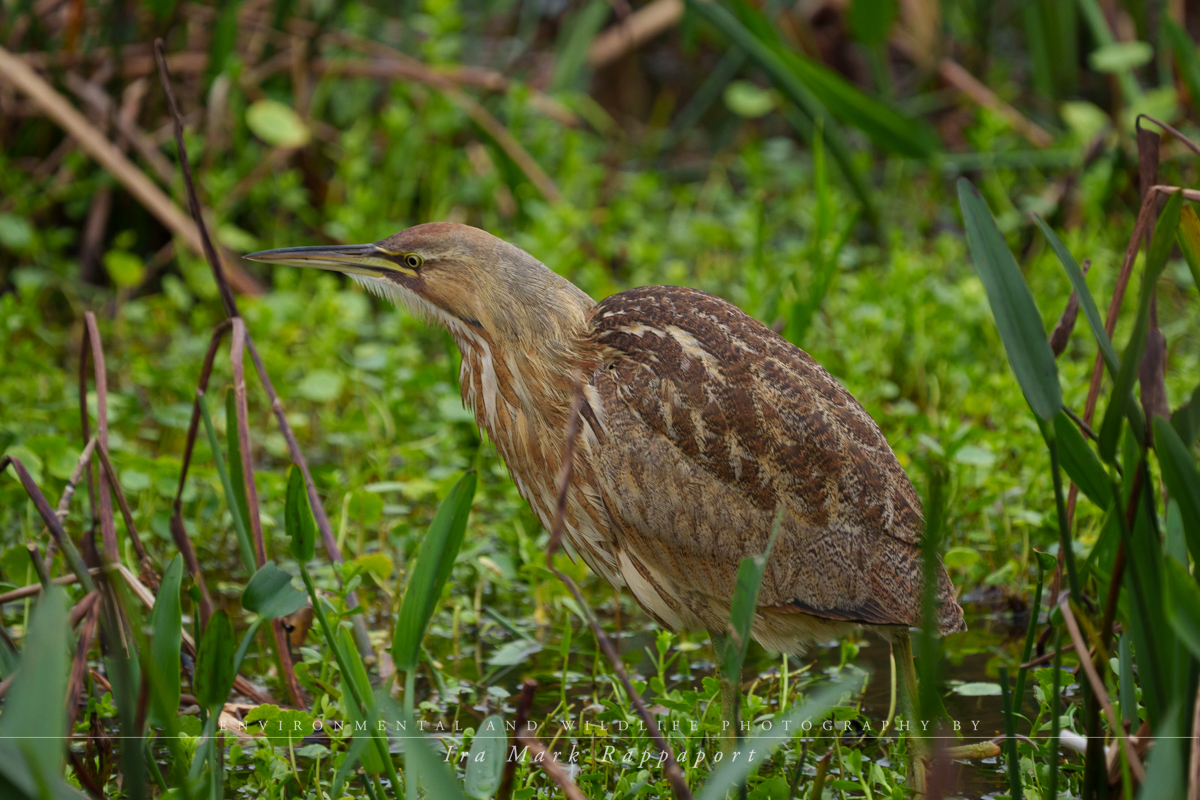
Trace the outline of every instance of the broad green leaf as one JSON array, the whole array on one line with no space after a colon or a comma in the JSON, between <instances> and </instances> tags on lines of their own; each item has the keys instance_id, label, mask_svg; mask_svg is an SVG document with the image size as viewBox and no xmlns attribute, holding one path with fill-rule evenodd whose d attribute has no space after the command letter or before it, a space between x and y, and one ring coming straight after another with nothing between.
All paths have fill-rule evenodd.
<instances>
[{"instance_id":1,"label":"broad green leaf","mask_svg":"<svg viewBox=\"0 0 1200 800\"><path fill-rule=\"evenodd\" d=\"M1095 302L1087 286L1085 277L1073 256L1059 238L1038 214L1033 214L1034 220L1048 240L1063 266L1079 299L1087 321L1097 342L1109 372L1115 376L1119 369L1119 359L1104 326Z\"/></svg>"},{"instance_id":2,"label":"broad green leaf","mask_svg":"<svg viewBox=\"0 0 1200 800\"><path fill-rule=\"evenodd\" d=\"M183 567L182 555L176 554L165 571L149 619L151 631L149 662L143 669L147 669L152 690L157 702L152 704L152 718L159 726L164 726L177 715L181 692L180 685L180 670L182 634L180 591Z\"/></svg>"},{"instance_id":3,"label":"broad green leaf","mask_svg":"<svg viewBox=\"0 0 1200 800\"><path fill-rule=\"evenodd\" d=\"M30 752L33 748L30 740L20 737L0 740L0 796L8 800L91 800L88 796L70 787L59 774L35 775L31 768Z\"/></svg>"},{"instance_id":4,"label":"broad green leaf","mask_svg":"<svg viewBox=\"0 0 1200 800\"><path fill-rule=\"evenodd\" d=\"M489 800L499 788L505 763L505 752L507 739L502 718L497 715L491 715L481 722L476 731L469 753L464 780L464 788L467 795L474 800Z\"/></svg>"},{"instance_id":5,"label":"broad green leaf","mask_svg":"<svg viewBox=\"0 0 1200 800\"><path fill-rule=\"evenodd\" d=\"M1137 379L1138 369L1148 336L1150 303L1169 255L1175 244L1183 198L1182 192L1176 192L1170 198L1159 215L1146 259L1146 266L1139 293L1138 309L1133 331L1121 357L1121 367L1116 377L1100 430L1100 455L1106 461L1111 461L1115 454L1123 419L1132 399L1132 390Z\"/></svg>"},{"instance_id":6,"label":"broad green leaf","mask_svg":"<svg viewBox=\"0 0 1200 800\"><path fill-rule=\"evenodd\" d=\"M214 713L225 702L236 678L234 659L235 653L235 642L232 624L225 610L218 610L210 618L199 645L192 682L194 693L200 706Z\"/></svg>"},{"instance_id":7,"label":"broad green leaf","mask_svg":"<svg viewBox=\"0 0 1200 800\"><path fill-rule=\"evenodd\" d=\"M343 682L353 680L359 691L360 696L369 701L372 696L370 681L350 630L346 627L339 626L337 636L338 640L337 644L351 674L342 676ZM351 728L356 728L358 724L369 724L370 708L365 711L357 706L350 691L344 687L342 694L342 703ZM377 746L369 746L360 755L361 762L365 771L371 774L381 774L385 768ZM371 735L365 734L362 738L369 739Z\"/></svg>"},{"instance_id":8,"label":"broad green leaf","mask_svg":"<svg viewBox=\"0 0 1200 800\"><path fill-rule=\"evenodd\" d=\"M35 240L35 230L31 223L26 218L7 213L0 213L0 245L18 255L31 248Z\"/></svg>"},{"instance_id":9,"label":"broad green leaf","mask_svg":"<svg viewBox=\"0 0 1200 800\"><path fill-rule=\"evenodd\" d=\"M285 531L291 539L291 554L300 562L305 564L313 559L315 555L316 528L308 498L305 484L301 471L293 466L290 472L285 507Z\"/></svg>"},{"instance_id":10,"label":"broad green leaf","mask_svg":"<svg viewBox=\"0 0 1200 800\"><path fill-rule=\"evenodd\" d=\"M256 563L253 552L249 530L245 523L245 517L237 512L236 494L228 471L207 403L206 395L197 391L197 401L218 474L232 517L237 538L240 556L247 572L253 574Z\"/></svg>"},{"instance_id":11,"label":"broad green leaf","mask_svg":"<svg viewBox=\"0 0 1200 800\"><path fill-rule=\"evenodd\" d=\"M1153 58L1153 48L1147 42L1136 41L1132 42L1115 42L1103 45L1091 52L1088 59L1090 67L1097 72L1118 73L1143 66Z\"/></svg>"},{"instance_id":12,"label":"broad green leaf","mask_svg":"<svg viewBox=\"0 0 1200 800\"><path fill-rule=\"evenodd\" d=\"M243 608L266 620L287 616L302 608L308 601L307 594L294 588L291 584L292 576L278 568L272 561L267 561L252 577L242 593L241 602Z\"/></svg>"},{"instance_id":13,"label":"broad green leaf","mask_svg":"<svg viewBox=\"0 0 1200 800\"><path fill-rule=\"evenodd\" d=\"M229 475L233 495L229 503L231 514L241 514L242 526L247 531L251 530L245 480L238 431L236 398L235 391L231 388L226 390L226 433Z\"/></svg>"},{"instance_id":14,"label":"broad green leaf","mask_svg":"<svg viewBox=\"0 0 1200 800\"><path fill-rule=\"evenodd\" d=\"M1186 777L1188 770L1188 756L1183 748L1191 748L1191 738L1180 735L1185 732L1180 729L1179 721L1181 716L1180 707L1185 706L1191 712L1191 703L1185 703L1177 697L1155 731L1155 745L1150 751L1145 764L1145 780L1138 793L1138 800L1177 800L1189 795Z\"/></svg>"},{"instance_id":15,"label":"broad green leaf","mask_svg":"<svg viewBox=\"0 0 1200 800\"><path fill-rule=\"evenodd\" d=\"M314 732L314 718L308 713L292 709L282 709L272 704L265 704L256 707L246 714L244 721L247 725L247 731L254 734L263 734L274 745L286 749L290 746L295 748L300 746L304 738Z\"/></svg>"},{"instance_id":16,"label":"broad green leaf","mask_svg":"<svg viewBox=\"0 0 1200 800\"><path fill-rule=\"evenodd\" d=\"M1161 417L1155 417L1153 421L1154 440L1162 476L1172 500L1178 504L1188 549L1195 563L1200 564L1200 473L1190 452L1171 425Z\"/></svg>"},{"instance_id":17,"label":"broad green leaf","mask_svg":"<svg viewBox=\"0 0 1200 800\"><path fill-rule=\"evenodd\" d=\"M103 262L107 273L116 285L127 288L139 285L143 281L146 270L143 260L134 254L123 250L114 249L106 252L103 257Z\"/></svg>"},{"instance_id":18,"label":"broad green leaf","mask_svg":"<svg viewBox=\"0 0 1200 800\"><path fill-rule=\"evenodd\" d=\"M310 133L304 122L292 108L276 100L262 99L252 104L246 111L246 123L254 135L268 144L279 147L292 148L302 147L309 141Z\"/></svg>"},{"instance_id":19,"label":"broad green leaf","mask_svg":"<svg viewBox=\"0 0 1200 800\"><path fill-rule=\"evenodd\" d=\"M979 562L982 558L981 553L971 547L951 547L943 556L943 563L947 569L968 568Z\"/></svg>"},{"instance_id":20,"label":"broad green leaf","mask_svg":"<svg viewBox=\"0 0 1200 800\"><path fill-rule=\"evenodd\" d=\"M1043 420L1050 421L1062 408L1061 393L1055 361L1043 324L1031 291L996 224L987 203L967 178L958 178L958 192L971 255L984 286L1011 366L1031 408Z\"/></svg>"},{"instance_id":21,"label":"broad green leaf","mask_svg":"<svg viewBox=\"0 0 1200 800\"><path fill-rule=\"evenodd\" d=\"M1165 517L1164 532L1164 552L1184 564L1188 563L1189 555L1186 538L1184 531L1182 515L1178 502L1172 498L1168 500Z\"/></svg>"},{"instance_id":22,"label":"broad green leaf","mask_svg":"<svg viewBox=\"0 0 1200 800\"><path fill-rule=\"evenodd\" d=\"M807 701L797 706L781 719L775 718L773 730L796 730L801 722L809 719L815 728L820 726L822 720L837 704L843 692L852 690L847 680L830 684L812 693ZM697 795L698 800L725 800L728 794L741 784L756 766L747 759L731 759L721 764L710 776ZM742 750L754 749L765 759L789 738L770 731L763 731L759 730L742 741Z\"/></svg>"},{"instance_id":23,"label":"broad green leaf","mask_svg":"<svg viewBox=\"0 0 1200 800\"><path fill-rule=\"evenodd\" d=\"M488 658L487 663L492 666L511 666L522 663L532 655L542 651L542 645L536 641L532 642L524 639L518 639L507 643L498 649Z\"/></svg>"},{"instance_id":24,"label":"broad green leaf","mask_svg":"<svg viewBox=\"0 0 1200 800\"><path fill-rule=\"evenodd\" d=\"M1186 567L1173 558L1164 558L1165 583L1163 599L1166 616L1171 628L1196 658L1200 658L1200 587Z\"/></svg>"},{"instance_id":25,"label":"broad green leaf","mask_svg":"<svg viewBox=\"0 0 1200 800\"><path fill-rule=\"evenodd\" d=\"M412 732L406 739L405 759L407 768L411 773L419 786L424 787L427 797L443 800L467 800L455 777L441 756L437 755L423 734L421 734L411 714L396 707L394 702L387 697L388 702L395 714L390 718L401 720L405 730Z\"/></svg>"},{"instance_id":26,"label":"broad green leaf","mask_svg":"<svg viewBox=\"0 0 1200 800\"><path fill-rule=\"evenodd\" d=\"M462 543L475 492L477 477L473 470L467 472L452 488L449 494L440 505L421 545L416 564L410 576L394 631L392 653L396 669L406 672L416 668L422 640L442 590L449 576Z\"/></svg>"},{"instance_id":27,"label":"broad green leaf","mask_svg":"<svg viewBox=\"0 0 1200 800\"><path fill-rule=\"evenodd\" d=\"M314 370L307 373L296 387L296 393L305 398L317 402L325 403L335 400L341 395L344 384L344 380L341 374L330 370Z\"/></svg>"},{"instance_id":28,"label":"broad green leaf","mask_svg":"<svg viewBox=\"0 0 1200 800\"><path fill-rule=\"evenodd\" d=\"M1112 503L1112 486L1107 473L1095 452L1089 445L1076 425L1063 411L1054 418L1055 433L1058 445L1061 466L1070 478L1090 500L1103 510L1107 510Z\"/></svg>"},{"instance_id":29,"label":"broad green leaf","mask_svg":"<svg viewBox=\"0 0 1200 800\"><path fill-rule=\"evenodd\" d=\"M24 783L23 776L37 784L43 782L48 786L61 784L62 764L66 749L67 721L65 707L70 659L68 644L71 630L68 624L65 592L53 586L37 604L23 643L21 660L0 715L0 741L18 746L24 757L14 764L0 758L0 772L19 785Z\"/></svg>"},{"instance_id":30,"label":"broad green leaf","mask_svg":"<svg viewBox=\"0 0 1200 800\"><path fill-rule=\"evenodd\" d=\"M394 564L390 556L380 551L363 555L355 559L354 563L365 571L371 573L381 582L387 580L394 570Z\"/></svg>"},{"instance_id":31,"label":"broad green leaf","mask_svg":"<svg viewBox=\"0 0 1200 800\"><path fill-rule=\"evenodd\" d=\"M725 106L739 116L747 118L756 118L766 115L775 109L776 101L772 91L764 89L749 81L741 80L735 80L727 84L722 94Z\"/></svg>"},{"instance_id":32,"label":"broad green leaf","mask_svg":"<svg viewBox=\"0 0 1200 800\"><path fill-rule=\"evenodd\" d=\"M745 656L748 647L761 584L768 560L782 523L783 509L777 515L764 552L755 556L743 557L740 561L731 604L730 619L733 635L724 637L721 667L729 681L734 685L738 685Z\"/></svg>"}]
</instances>

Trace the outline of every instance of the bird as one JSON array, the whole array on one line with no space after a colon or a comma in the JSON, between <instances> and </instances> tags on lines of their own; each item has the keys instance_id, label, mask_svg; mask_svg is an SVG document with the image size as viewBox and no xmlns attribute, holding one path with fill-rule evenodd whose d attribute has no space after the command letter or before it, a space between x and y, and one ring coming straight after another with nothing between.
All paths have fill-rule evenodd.
<instances>
[{"instance_id":1,"label":"bird","mask_svg":"<svg viewBox=\"0 0 1200 800\"><path fill-rule=\"evenodd\" d=\"M921 625L924 578L922 509L919 496L877 424L848 391L807 353L725 299L696 289L646 285L598 301L521 249L485 231L455 222L418 224L372 244L280 248L253 253L247 259L336 271L448 331L461 353L460 385L463 401L502 457L520 494L549 531L558 501L555 484L577 380L581 383L580 418L565 512L564 538L593 571L617 588L626 587L643 610L664 628L726 634L739 562L764 552L778 518L778 531L763 576L751 633L767 650L800 655L813 641L828 641L861 626L904 646L911 670L910 627ZM950 577L938 559L935 595L937 632L944 635L966 630Z\"/></svg>"}]
</instances>

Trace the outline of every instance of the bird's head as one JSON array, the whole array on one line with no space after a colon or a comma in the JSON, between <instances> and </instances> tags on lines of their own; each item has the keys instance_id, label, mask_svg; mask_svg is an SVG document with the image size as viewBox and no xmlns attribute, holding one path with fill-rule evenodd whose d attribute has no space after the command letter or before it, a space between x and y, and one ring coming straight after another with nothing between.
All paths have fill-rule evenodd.
<instances>
[{"instance_id":1,"label":"bird's head","mask_svg":"<svg viewBox=\"0 0 1200 800\"><path fill-rule=\"evenodd\" d=\"M268 263L310 267L346 273L370 291L403 304L412 311L442 324L461 344L466 337L486 333L495 345L521 346L567 336L579 325L594 302L583 292L524 251L480 229L456 223L438 222L418 225L371 244L335 246L292 247L251 253L245 258Z\"/></svg>"}]
</instances>

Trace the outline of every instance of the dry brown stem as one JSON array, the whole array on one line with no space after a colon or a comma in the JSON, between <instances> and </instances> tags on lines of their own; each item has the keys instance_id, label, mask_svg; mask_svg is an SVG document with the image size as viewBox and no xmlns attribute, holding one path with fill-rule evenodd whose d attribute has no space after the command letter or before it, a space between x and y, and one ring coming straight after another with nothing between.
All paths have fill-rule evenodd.
<instances>
[{"instance_id":1,"label":"dry brown stem","mask_svg":"<svg viewBox=\"0 0 1200 800\"><path fill-rule=\"evenodd\" d=\"M155 598L152 592L131 572L122 564L118 563L107 568L111 572L117 572L140 602L148 609L153 609ZM260 690L239 674L235 679L234 688L238 692L259 704L277 702L268 695ZM186 627L182 631L182 637L183 647L187 654L194 659L196 655L196 642Z\"/></svg>"},{"instance_id":2,"label":"dry brown stem","mask_svg":"<svg viewBox=\"0 0 1200 800\"><path fill-rule=\"evenodd\" d=\"M1054 141L1051 135L997 95L958 63L948 58L942 58L938 63L938 74L947 83L962 92L979 105L1001 116L1019 133L1038 148L1049 147ZM895 37L892 42L899 43Z\"/></svg>"},{"instance_id":3,"label":"dry brown stem","mask_svg":"<svg viewBox=\"0 0 1200 800\"><path fill-rule=\"evenodd\" d=\"M60 521L43 494L19 459L11 456L0 456L0 472L4 471L8 466L12 466L28 496L33 500L35 507L57 543L73 573L81 584L89 591L95 588L90 574L73 543L65 532Z\"/></svg>"},{"instance_id":4,"label":"dry brown stem","mask_svg":"<svg viewBox=\"0 0 1200 800\"><path fill-rule=\"evenodd\" d=\"M51 119L62 128L93 158L170 231L181 238L196 252L204 252L197 228L179 209L163 191L140 170L111 142L48 83L34 72L26 62L0 46L0 75L28 97ZM262 289L255 280L235 265L231 265L231 281L241 293L261 293Z\"/></svg>"},{"instance_id":5,"label":"dry brown stem","mask_svg":"<svg viewBox=\"0 0 1200 800\"><path fill-rule=\"evenodd\" d=\"M0 605L40 594L44 590L41 582L11 590L0 595ZM78 581L78 576L73 574L51 578L51 583L59 586L72 584ZM94 575L99 573L100 569L90 569L89 574Z\"/></svg>"},{"instance_id":6,"label":"dry brown stem","mask_svg":"<svg viewBox=\"0 0 1200 800\"><path fill-rule=\"evenodd\" d=\"M217 257L202 216L184 141L182 120L172 87L162 40L158 38L155 42L155 51L158 62L160 81L168 102L190 209L225 310L230 320L241 317L221 262ZM343 560L323 505L317 491L306 460L299 446L278 396L250 335L245 332L245 344L289 450L292 462L301 470L311 508L327 554L335 564ZM374 654L362 615L354 615L353 622L357 647L369 663L373 662ZM193 441L198 412L199 407L195 407L188 441ZM211 359L215 352L215 340L206 362L206 369L211 372ZM352 608L358 603L352 591L346 597ZM335 576L341 584L341 572L335 569ZM290 664L290 655L279 656ZM292 676L288 684L298 686ZM181 476L180 492L183 485Z\"/></svg>"},{"instance_id":7,"label":"dry brown stem","mask_svg":"<svg viewBox=\"0 0 1200 800\"><path fill-rule=\"evenodd\" d=\"M682 18L684 10L684 0L654 0L648 4L634 11L614 25L601 32L592 42L587 51L587 64L594 69L599 69L621 58L644 43L675 26Z\"/></svg>"},{"instance_id":8,"label":"dry brown stem","mask_svg":"<svg viewBox=\"0 0 1200 800\"><path fill-rule=\"evenodd\" d=\"M1095 698L1100 704L1108 718L1113 735L1119 737L1132 773L1139 783L1144 782L1145 775L1143 765L1128 740L1108 696L1107 688L1098 673L1092 659L1082 658L1080 662L1091 685ZM1087 652L1087 647L1071 609L1069 595L1065 595L1059 605L1069 632L1078 652Z\"/></svg>"},{"instance_id":9,"label":"dry brown stem","mask_svg":"<svg viewBox=\"0 0 1200 800\"><path fill-rule=\"evenodd\" d=\"M533 760L560 789L565 800L588 800L580 789L572 780L569 775L553 754L535 737L518 730L516 738L519 744L528 748L532 756Z\"/></svg>"},{"instance_id":10,"label":"dry brown stem","mask_svg":"<svg viewBox=\"0 0 1200 800\"><path fill-rule=\"evenodd\" d=\"M81 345L78 392L80 407L82 436L85 441L91 438L88 405L88 386L87 363L90 354L94 368L94 382L96 393L97 449L107 449L107 379L104 355L95 317L89 310L85 315L84 335ZM110 560L119 560L108 474L99 469L98 481L89 468L88 477L93 523L99 518L106 554Z\"/></svg>"}]
</instances>

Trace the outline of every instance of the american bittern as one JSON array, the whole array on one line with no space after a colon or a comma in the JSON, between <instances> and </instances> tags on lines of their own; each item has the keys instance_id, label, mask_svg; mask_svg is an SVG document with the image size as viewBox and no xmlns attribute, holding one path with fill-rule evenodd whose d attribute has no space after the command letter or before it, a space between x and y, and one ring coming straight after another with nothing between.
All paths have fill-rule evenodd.
<instances>
[{"instance_id":1,"label":"american bittern","mask_svg":"<svg viewBox=\"0 0 1200 800\"><path fill-rule=\"evenodd\" d=\"M924 524L918 496L877 425L848 392L810 356L728 302L697 290L663 286L637 288L598 302L518 248L471 226L435 222L410 228L372 245L270 249L247 258L345 272L366 288L446 327L462 353L461 395L504 458L515 484L548 530L556 508L555 482L577 372L583 375L582 423L566 516L566 537L585 562L614 586L627 585L641 607L664 627L725 634L739 560L764 551L776 516L783 510L781 527L762 583L752 635L769 650L796 654L811 639L828 640L861 625L875 629L897 644L909 698L915 682L907 631L920 622L923 580L921 541ZM942 634L966 629L949 578L939 563L937 624Z\"/></svg>"}]
</instances>

